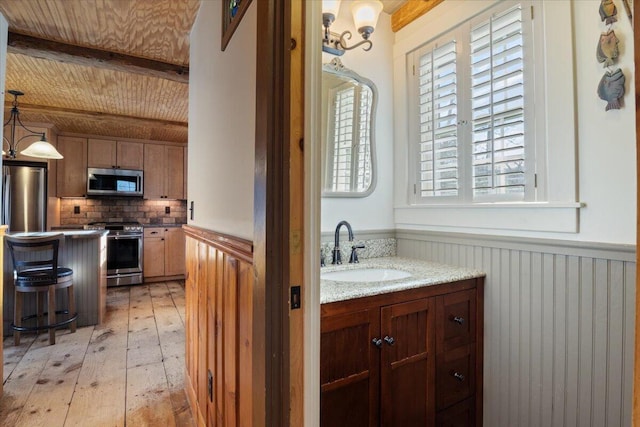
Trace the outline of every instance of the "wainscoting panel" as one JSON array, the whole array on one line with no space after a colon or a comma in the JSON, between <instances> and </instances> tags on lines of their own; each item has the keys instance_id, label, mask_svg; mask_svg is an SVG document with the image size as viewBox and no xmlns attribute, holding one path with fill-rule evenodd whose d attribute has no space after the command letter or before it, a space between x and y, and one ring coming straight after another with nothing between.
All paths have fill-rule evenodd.
<instances>
[{"instance_id":1,"label":"wainscoting panel","mask_svg":"<svg viewBox=\"0 0 640 427\"><path fill-rule=\"evenodd\" d=\"M253 283L254 275L252 242L190 226L185 226L186 238L186 266L187 270L185 288L186 316L186 389L193 415L198 425L239 426L251 425L252 407L252 361L251 344L253 337Z\"/></svg>"},{"instance_id":2,"label":"wainscoting panel","mask_svg":"<svg viewBox=\"0 0 640 427\"><path fill-rule=\"evenodd\" d=\"M563 426L587 427L606 426L631 426L631 418L635 308L635 246L585 244L557 241L504 238L496 239L467 235L459 237L438 233L399 231L397 235L398 256L411 257L480 269L486 272L485 295L484 424L492 427Z\"/></svg>"}]
</instances>

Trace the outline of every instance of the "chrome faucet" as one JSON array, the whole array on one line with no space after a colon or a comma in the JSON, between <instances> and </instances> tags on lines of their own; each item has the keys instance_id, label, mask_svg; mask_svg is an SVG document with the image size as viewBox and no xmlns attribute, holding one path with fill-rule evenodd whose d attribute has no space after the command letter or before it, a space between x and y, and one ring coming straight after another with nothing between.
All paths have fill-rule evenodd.
<instances>
[{"instance_id":1,"label":"chrome faucet","mask_svg":"<svg viewBox=\"0 0 640 427\"><path fill-rule=\"evenodd\" d=\"M347 227L349 242L353 241L354 238L352 229L350 225L347 221L343 220L338 223L335 231L334 242L334 246L332 260L332 264L342 264L341 256L341 252L339 244L339 236L340 230L343 225Z\"/></svg>"}]
</instances>

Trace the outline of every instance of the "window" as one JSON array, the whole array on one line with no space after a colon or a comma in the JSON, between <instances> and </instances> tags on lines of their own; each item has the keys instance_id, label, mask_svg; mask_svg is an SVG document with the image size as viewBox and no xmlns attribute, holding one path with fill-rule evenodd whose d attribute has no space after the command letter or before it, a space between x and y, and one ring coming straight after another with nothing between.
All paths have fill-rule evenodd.
<instances>
[{"instance_id":1,"label":"window","mask_svg":"<svg viewBox=\"0 0 640 427\"><path fill-rule=\"evenodd\" d=\"M528 7L501 4L462 24L409 54L410 146L412 165L414 203L464 203L506 201L536 201L536 159L533 97L527 98L534 85L533 73L527 69L527 64L533 64L533 46L526 45L531 39L532 22Z\"/></svg>"}]
</instances>

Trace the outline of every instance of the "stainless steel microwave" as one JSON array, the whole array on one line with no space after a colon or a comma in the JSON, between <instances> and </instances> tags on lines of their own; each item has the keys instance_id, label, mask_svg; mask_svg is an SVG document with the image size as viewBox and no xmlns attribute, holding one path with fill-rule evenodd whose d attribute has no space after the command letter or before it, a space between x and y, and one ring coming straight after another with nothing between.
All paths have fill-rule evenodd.
<instances>
[{"instance_id":1,"label":"stainless steel microwave","mask_svg":"<svg viewBox=\"0 0 640 427\"><path fill-rule=\"evenodd\" d=\"M88 168L87 187L87 195L100 196L143 196L143 171L139 170Z\"/></svg>"}]
</instances>

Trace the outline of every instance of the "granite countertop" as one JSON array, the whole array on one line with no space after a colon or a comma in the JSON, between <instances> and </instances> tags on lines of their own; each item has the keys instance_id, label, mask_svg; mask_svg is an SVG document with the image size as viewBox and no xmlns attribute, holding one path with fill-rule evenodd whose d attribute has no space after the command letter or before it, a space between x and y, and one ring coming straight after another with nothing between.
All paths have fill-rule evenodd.
<instances>
[{"instance_id":1,"label":"granite countertop","mask_svg":"<svg viewBox=\"0 0 640 427\"><path fill-rule=\"evenodd\" d=\"M338 266L329 265L321 268L321 304L377 295L473 278L484 277L485 273L477 270L432 262L400 257L386 257L382 258L373 258L361 260L359 264L345 264ZM410 277L394 280L383 281L353 282L327 280L322 278L322 274L334 271L365 269L378 268L401 270L409 273Z\"/></svg>"},{"instance_id":2,"label":"granite countertop","mask_svg":"<svg viewBox=\"0 0 640 427\"><path fill-rule=\"evenodd\" d=\"M60 230L45 232L26 232L6 233L9 235L21 236L36 237L45 236L49 236L62 233L66 238L81 239L85 239L96 238L101 237L108 234L108 230L94 230L60 229Z\"/></svg>"},{"instance_id":3,"label":"granite countertop","mask_svg":"<svg viewBox=\"0 0 640 427\"><path fill-rule=\"evenodd\" d=\"M182 224L175 223L171 224L144 224L143 227L146 228L174 228L181 227L187 224Z\"/></svg>"}]
</instances>

